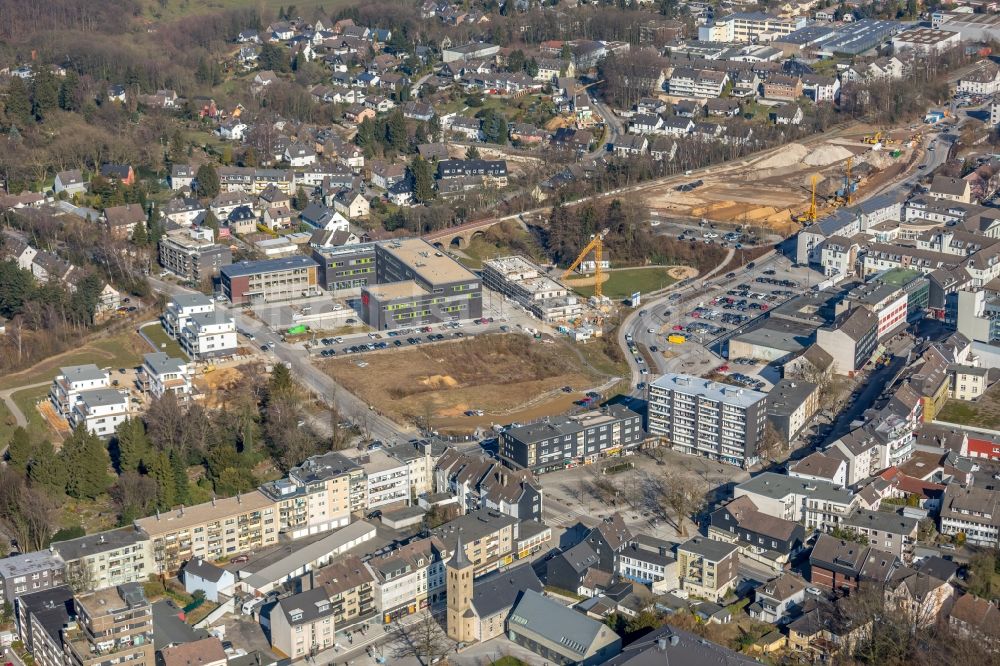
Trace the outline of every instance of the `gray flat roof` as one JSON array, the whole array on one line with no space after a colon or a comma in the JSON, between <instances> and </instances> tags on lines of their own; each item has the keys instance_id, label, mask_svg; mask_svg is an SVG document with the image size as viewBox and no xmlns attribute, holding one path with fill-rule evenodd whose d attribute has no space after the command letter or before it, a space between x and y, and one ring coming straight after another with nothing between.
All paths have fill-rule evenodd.
<instances>
[{"instance_id":1,"label":"gray flat roof","mask_svg":"<svg viewBox=\"0 0 1000 666\"><path fill-rule=\"evenodd\" d=\"M76 366L68 366L60 368L60 372L68 382L95 381L106 379L106 373L93 364L87 364Z\"/></svg>"},{"instance_id":2,"label":"gray flat roof","mask_svg":"<svg viewBox=\"0 0 1000 666\"><path fill-rule=\"evenodd\" d=\"M145 364L148 365L153 372L158 375L168 373L177 373L182 372L183 366L187 365L180 359L172 357L163 352L149 353L144 355Z\"/></svg>"},{"instance_id":3,"label":"gray flat roof","mask_svg":"<svg viewBox=\"0 0 1000 666\"><path fill-rule=\"evenodd\" d=\"M31 574L48 570L57 570L63 568L63 563L58 556L46 550L14 555L0 560L0 577L7 578Z\"/></svg>"},{"instance_id":4,"label":"gray flat roof","mask_svg":"<svg viewBox=\"0 0 1000 666\"><path fill-rule=\"evenodd\" d=\"M673 373L669 373L661 376L652 383L652 387L667 390L679 392L684 394L700 396L708 399L746 408L755 404L766 397L765 393L743 388L731 386L693 376Z\"/></svg>"},{"instance_id":5,"label":"gray flat roof","mask_svg":"<svg viewBox=\"0 0 1000 666\"><path fill-rule=\"evenodd\" d=\"M247 276L261 273L276 272L295 269L302 269L319 266L312 258L304 255L298 255L290 257L255 261L247 261L221 267L221 273L229 278Z\"/></svg>"},{"instance_id":6,"label":"gray flat roof","mask_svg":"<svg viewBox=\"0 0 1000 666\"><path fill-rule=\"evenodd\" d=\"M731 339L742 343L794 353L804 350L808 346L815 331L815 327L779 319L768 319L760 326L735 336Z\"/></svg>"},{"instance_id":7,"label":"gray flat roof","mask_svg":"<svg viewBox=\"0 0 1000 666\"><path fill-rule=\"evenodd\" d=\"M174 303L177 307L182 308L212 305L212 301L206 295L199 293L183 293L172 295L169 300Z\"/></svg>"},{"instance_id":8,"label":"gray flat roof","mask_svg":"<svg viewBox=\"0 0 1000 666\"><path fill-rule=\"evenodd\" d=\"M280 557L271 561L244 579L247 584L256 588L263 587L283 579L308 564L317 560L323 556L344 548L348 544L369 534L374 535L376 527L364 521L356 521L305 546L298 544L289 547L289 551L282 550ZM246 569L240 568L241 573Z\"/></svg>"},{"instance_id":9,"label":"gray flat roof","mask_svg":"<svg viewBox=\"0 0 1000 666\"><path fill-rule=\"evenodd\" d=\"M410 238L389 241L379 244L379 248L395 257L399 261L410 268L425 281L432 284L480 280L473 273L426 241L418 238Z\"/></svg>"},{"instance_id":10,"label":"gray flat roof","mask_svg":"<svg viewBox=\"0 0 1000 666\"><path fill-rule=\"evenodd\" d=\"M101 553L136 544L142 540L147 540L146 536L139 533L132 527L124 527L119 529L112 530L52 544L57 553L67 562L84 557Z\"/></svg>"},{"instance_id":11,"label":"gray flat roof","mask_svg":"<svg viewBox=\"0 0 1000 666\"><path fill-rule=\"evenodd\" d=\"M127 399L123 394L116 390L112 389L97 389L80 392L79 398L86 406L91 408L101 406L127 404Z\"/></svg>"},{"instance_id":12,"label":"gray flat roof","mask_svg":"<svg viewBox=\"0 0 1000 666\"><path fill-rule=\"evenodd\" d=\"M770 472L765 472L735 487L737 489L775 499L781 499L791 494L799 494L818 499L823 499L849 505L853 494L844 488L840 488L829 482L818 480L808 480Z\"/></svg>"}]
</instances>

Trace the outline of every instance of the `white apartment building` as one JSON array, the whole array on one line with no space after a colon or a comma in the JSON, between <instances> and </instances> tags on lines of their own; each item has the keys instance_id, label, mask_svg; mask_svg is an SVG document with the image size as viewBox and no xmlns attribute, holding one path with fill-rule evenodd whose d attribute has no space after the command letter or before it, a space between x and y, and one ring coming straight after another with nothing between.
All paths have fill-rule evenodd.
<instances>
[{"instance_id":1,"label":"white apartment building","mask_svg":"<svg viewBox=\"0 0 1000 666\"><path fill-rule=\"evenodd\" d=\"M676 67L671 74L668 85L669 94L673 96L699 98L716 98L721 95L725 86L729 81L727 73L712 70L698 69L686 67Z\"/></svg>"},{"instance_id":2,"label":"white apartment building","mask_svg":"<svg viewBox=\"0 0 1000 666\"><path fill-rule=\"evenodd\" d=\"M778 16L757 12L742 13L740 12L714 21L713 25L699 28L699 41L711 36L711 41L737 42L746 43L769 42L786 35L806 26L808 22L807 17L782 18Z\"/></svg>"},{"instance_id":3,"label":"white apartment building","mask_svg":"<svg viewBox=\"0 0 1000 666\"><path fill-rule=\"evenodd\" d=\"M668 373L655 380L649 387L648 428L650 434L665 437L675 450L741 466L753 463L757 458L757 446L763 437L766 418L766 393L730 386L688 375Z\"/></svg>"},{"instance_id":4,"label":"white apartment building","mask_svg":"<svg viewBox=\"0 0 1000 666\"><path fill-rule=\"evenodd\" d=\"M337 451L310 457L299 466L291 469L287 477L262 485L260 491L276 502L278 507L280 532L294 539L342 527L350 523L352 513L363 512L366 506L367 485L364 469Z\"/></svg>"},{"instance_id":5,"label":"white apartment building","mask_svg":"<svg viewBox=\"0 0 1000 666\"><path fill-rule=\"evenodd\" d=\"M948 535L964 534L968 543L994 548L1000 544L1000 504L997 493L987 489L951 483L946 486L940 513L940 534Z\"/></svg>"},{"instance_id":6,"label":"white apartment building","mask_svg":"<svg viewBox=\"0 0 1000 666\"><path fill-rule=\"evenodd\" d=\"M89 432L102 437L108 437L113 435L118 425L130 417L129 400L127 396L116 390L107 388L81 392L74 404L68 420L71 427L75 428L83 424Z\"/></svg>"},{"instance_id":7,"label":"white apartment building","mask_svg":"<svg viewBox=\"0 0 1000 666\"><path fill-rule=\"evenodd\" d=\"M53 544L53 548L64 561L71 578L78 580L84 589L78 591L93 591L130 583L144 583L155 570L151 539L132 527L124 527Z\"/></svg>"},{"instance_id":8,"label":"white apartment building","mask_svg":"<svg viewBox=\"0 0 1000 666\"><path fill-rule=\"evenodd\" d=\"M189 294L178 294L171 296L166 305L162 318L163 327L169 336L175 339L179 337L189 318L194 315L213 312L215 308L214 304L205 294L195 293Z\"/></svg>"},{"instance_id":9,"label":"white apartment building","mask_svg":"<svg viewBox=\"0 0 1000 666\"><path fill-rule=\"evenodd\" d=\"M49 393L49 397L57 413L64 418L69 420L75 404L79 401L81 392L107 388L111 386L109 373L92 364L77 366L69 366L60 368L60 374L55 377Z\"/></svg>"},{"instance_id":10,"label":"white apartment building","mask_svg":"<svg viewBox=\"0 0 1000 666\"><path fill-rule=\"evenodd\" d=\"M770 472L766 472L734 487L734 498L748 496L761 513L786 520L803 523L807 528L827 531L841 524L851 514L857 503L854 495L848 490L822 480L806 479Z\"/></svg>"},{"instance_id":11,"label":"white apartment building","mask_svg":"<svg viewBox=\"0 0 1000 666\"><path fill-rule=\"evenodd\" d=\"M188 317L178 340L181 346L191 359L207 358L226 355L234 353L238 346L235 321L231 315L213 308L211 312L194 314Z\"/></svg>"},{"instance_id":12,"label":"white apartment building","mask_svg":"<svg viewBox=\"0 0 1000 666\"><path fill-rule=\"evenodd\" d=\"M376 509L386 505L398 502L407 502L411 499L410 482L410 468L406 463L380 450L371 452L365 457L358 459L358 463L365 471L367 478L367 509Z\"/></svg>"},{"instance_id":13,"label":"white apartment building","mask_svg":"<svg viewBox=\"0 0 1000 666\"><path fill-rule=\"evenodd\" d=\"M144 355L144 363L140 369L138 381L143 390L156 398L162 398L167 392L172 392L179 401L187 399L192 392L192 375L191 368L181 359L170 357L165 352L157 352Z\"/></svg>"}]
</instances>

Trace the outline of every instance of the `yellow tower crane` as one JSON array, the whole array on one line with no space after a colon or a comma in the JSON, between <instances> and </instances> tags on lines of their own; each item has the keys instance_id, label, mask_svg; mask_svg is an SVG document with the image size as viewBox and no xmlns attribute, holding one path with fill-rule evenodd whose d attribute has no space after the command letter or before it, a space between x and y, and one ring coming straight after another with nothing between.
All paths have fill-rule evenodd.
<instances>
[{"instance_id":1,"label":"yellow tower crane","mask_svg":"<svg viewBox=\"0 0 1000 666\"><path fill-rule=\"evenodd\" d=\"M562 275L562 279L566 279L580 264L592 250L594 252L595 270L595 278L594 295L599 302L602 298L602 284L603 272L602 265L603 241L610 231L610 229L606 228L598 234L592 236L589 244L584 248L576 259Z\"/></svg>"}]
</instances>

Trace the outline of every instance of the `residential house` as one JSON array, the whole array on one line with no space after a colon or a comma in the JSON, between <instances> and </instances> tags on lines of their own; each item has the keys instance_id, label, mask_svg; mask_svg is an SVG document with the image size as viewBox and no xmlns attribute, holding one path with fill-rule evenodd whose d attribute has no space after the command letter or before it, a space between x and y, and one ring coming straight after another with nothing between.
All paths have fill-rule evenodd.
<instances>
[{"instance_id":1,"label":"residential house","mask_svg":"<svg viewBox=\"0 0 1000 666\"><path fill-rule=\"evenodd\" d=\"M126 185L133 185L135 182L135 173L130 165L126 165L110 163L105 163L101 165L99 172L102 177L110 181L117 182Z\"/></svg>"},{"instance_id":2,"label":"residential house","mask_svg":"<svg viewBox=\"0 0 1000 666\"><path fill-rule=\"evenodd\" d=\"M796 76L792 76L779 74L772 74L764 81L763 88L764 98L772 100L779 101L792 102L803 95L803 84L802 79Z\"/></svg>"},{"instance_id":3,"label":"residential house","mask_svg":"<svg viewBox=\"0 0 1000 666\"><path fill-rule=\"evenodd\" d=\"M295 660L332 648L335 642L334 612L333 607L324 588L315 588L304 592L280 599L271 610L268 624L271 647Z\"/></svg>"},{"instance_id":4,"label":"residential house","mask_svg":"<svg viewBox=\"0 0 1000 666\"><path fill-rule=\"evenodd\" d=\"M206 561L201 557L191 559L183 568L183 579L186 593L193 594L199 590L203 591L205 599L214 603L221 603L225 598L233 595L236 582L236 575L231 571Z\"/></svg>"},{"instance_id":5,"label":"residential house","mask_svg":"<svg viewBox=\"0 0 1000 666\"><path fill-rule=\"evenodd\" d=\"M912 625L918 628L925 628L937 624L942 617L946 605L950 605L956 589L947 582L926 573L918 572L908 568L901 568L886 585L886 596L888 601L898 607Z\"/></svg>"},{"instance_id":6,"label":"residential house","mask_svg":"<svg viewBox=\"0 0 1000 666\"><path fill-rule=\"evenodd\" d=\"M768 114L771 121L777 125L799 125L804 117L802 110L797 104L787 103L772 107Z\"/></svg>"},{"instance_id":7,"label":"residential house","mask_svg":"<svg viewBox=\"0 0 1000 666\"><path fill-rule=\"evenodd\" d=\"M227 666L228 656L219 638L211 636L205 638L186 643L164 647L159 650L159 662L163 666Z\"/></svg>"},{"instance_id":8,"label":"residential house","mask_svg":"<svg viewBox=\"0 0 1000 666\"><path fill-rule=\"evenodd\" d=\"M750 496L744 495L731 500L710 515L709 538L738 545L742 558L755 561L779 572L788 567L792 558L801 551L805 538L804 528L798 522L766 514L758 510Z\"/></svg>"},{"instance_id":9,"label":"residential house","mask_svg":"<svg viewBox=\"0 0 1000 666\"><path fill-rule=\"evenodd\" d=\"M784 624L799 612L804 601L807 582L798 575L790 572L786 572L756 588L754 592L754 603L746 608L751 617L759 621L771 624Z\"/></svg>"},{"instance_id":10,"label":"residential house","mask_svg":"<svg viewBox=\"0 0 1000 666\"><path fill-rule=\"evenodd\" d=\"M131 238L135 228L139 224L145 224L147 217L146 212L140 204L125 204L106 208L104 212L104 220L110 234L118 238Z\"/></svg>"},{"instance_id":11,"label":"residential house","mask_svg":"<svg viewBox=\"0 0 1000 666\"><path fill-rule=\"evenodd\" d=\"M370 205L367 199L359 193L353 190L348 190L344 189L337 193L333 199L333 204L335 211L351 219L360 219L365 218L369 215Z\"/></svg>"},{"instance_id":12,"label":"residential house","mask_svg":"<svg viewBox=\"0 0 1000 666\"><path fill-rule=\"evenodd\" d=\"M79 169L58 172L54 182L53 191L58 195L65 192L67 196L71 198L75 195L80 194L86 194L88 186Z\"/></svg>"},{"instance_id":13,"label":"residential house","mask_svg":"<svg viewBox=\"0 0 1000 666\"><path fill-rule=\"evenodd\" d=\"M374 590L375 578L358 555L348 555L326 566L312 571L312 587L324 589L332 605L335 626L349 625L373 616L379 611L375 605Z\"/></svg>"},{"instance_id":14,"label":"residential house","mask_svg":"<svg viewBox=\"0 0 1000 666\"><path fill-rule=\"evenodd\" d=\"M1000 544L998 537L1000 533L1000 493L990 489L952 483L946 486L940 511L939 530L943 535L955 537L960 534L964 535L967 542L981 546L995 548Z\"/></svg>"},{"instance_id":15,"label":"residential house","mask_svg":"<svg viewBox=\"0 0 1000 666\"><path fill-rule=\"evenodd\" d=\"M144 361L138 374L137 381L145 392L157 399L163 398L167 393L172 393L179 402L186 400L192 392L191 371L186 362L178 358L169 357L164 351L144 354Z\"/></svg>"},{"instance_id":16,"label":"residential house","mask_svg":"<svg viewBox=\"0 0 1000 666\"><path fill-rule=\"evenodd\" d=\"M843 540L827 534L820 534L809 556L810 570L810 583L830 590L849 589L856 589L860 581L865 580L880 584L885 583L900 565L899 560L890 553L856 542Z\"/></svg>"},{"instance_id":17,"label":"residential house","mask_svg":"<svg viewBox=\"0 0 1000 666\"><path fill-rule=\"evenodd\" d=\"M966 593L958 598L953 604L948 619L949 625L964 637L981 640L995 647L1000 641L1000 610L993 601L987 600L970 593Z\"/></svg>"},{"instance_id":18,"label":"residential house","mask_svg":"<svg viewBox=\"0 0 1000 666\"><path fill-rule=\"evenodd\" d=\"M177 190L185 188L191 189L194 185L196 174L195 169L189 165L174 164L171 168L170 181L170 186L172 190Z\"/></svg>"}]
</instances>

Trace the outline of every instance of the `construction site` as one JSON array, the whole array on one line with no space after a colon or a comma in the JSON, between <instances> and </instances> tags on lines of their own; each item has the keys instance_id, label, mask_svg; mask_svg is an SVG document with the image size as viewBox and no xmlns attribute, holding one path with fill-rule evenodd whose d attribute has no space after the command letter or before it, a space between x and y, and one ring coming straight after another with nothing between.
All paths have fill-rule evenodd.
<instances>
[{"instance_id":1,"label":"construction site","mask_svg":"<svg viewBox=\"0 0 1000 666\"><path fill-rule=\"evenodd\" d=\"M786 236L877 188L903 171L919 151L921 136L919 131L904 129L888 132L853 125L850 130L828 133L800 143L792 143L754 158L707 170L699 187L680 189L674 183L646 191L645 201L651 211L667 216L696 218L717 222L765 227L777 234Z\"/></svg>"},{"instance_id":2,"label":"construction site","mask_svg":"<svg viewBox=\"0 0 1000 666\"><path fill-rule=\"evenodd\" d=\"M601 233L594 235L575 260L562 274L558 282L542 268L525 257L517 255L494 258L483 262L482 277L485 286L502 294L545 323L552 325L576 341L582 341L601 336L604 319L614 306L611 300L605 297L602 290L609 264L603 255L603 242L610 230L604 229ZM582 298L565 283L575 270L590 268L594 275L583 279L594 290L590 298Z\"/></svg>"}]
</instances>

